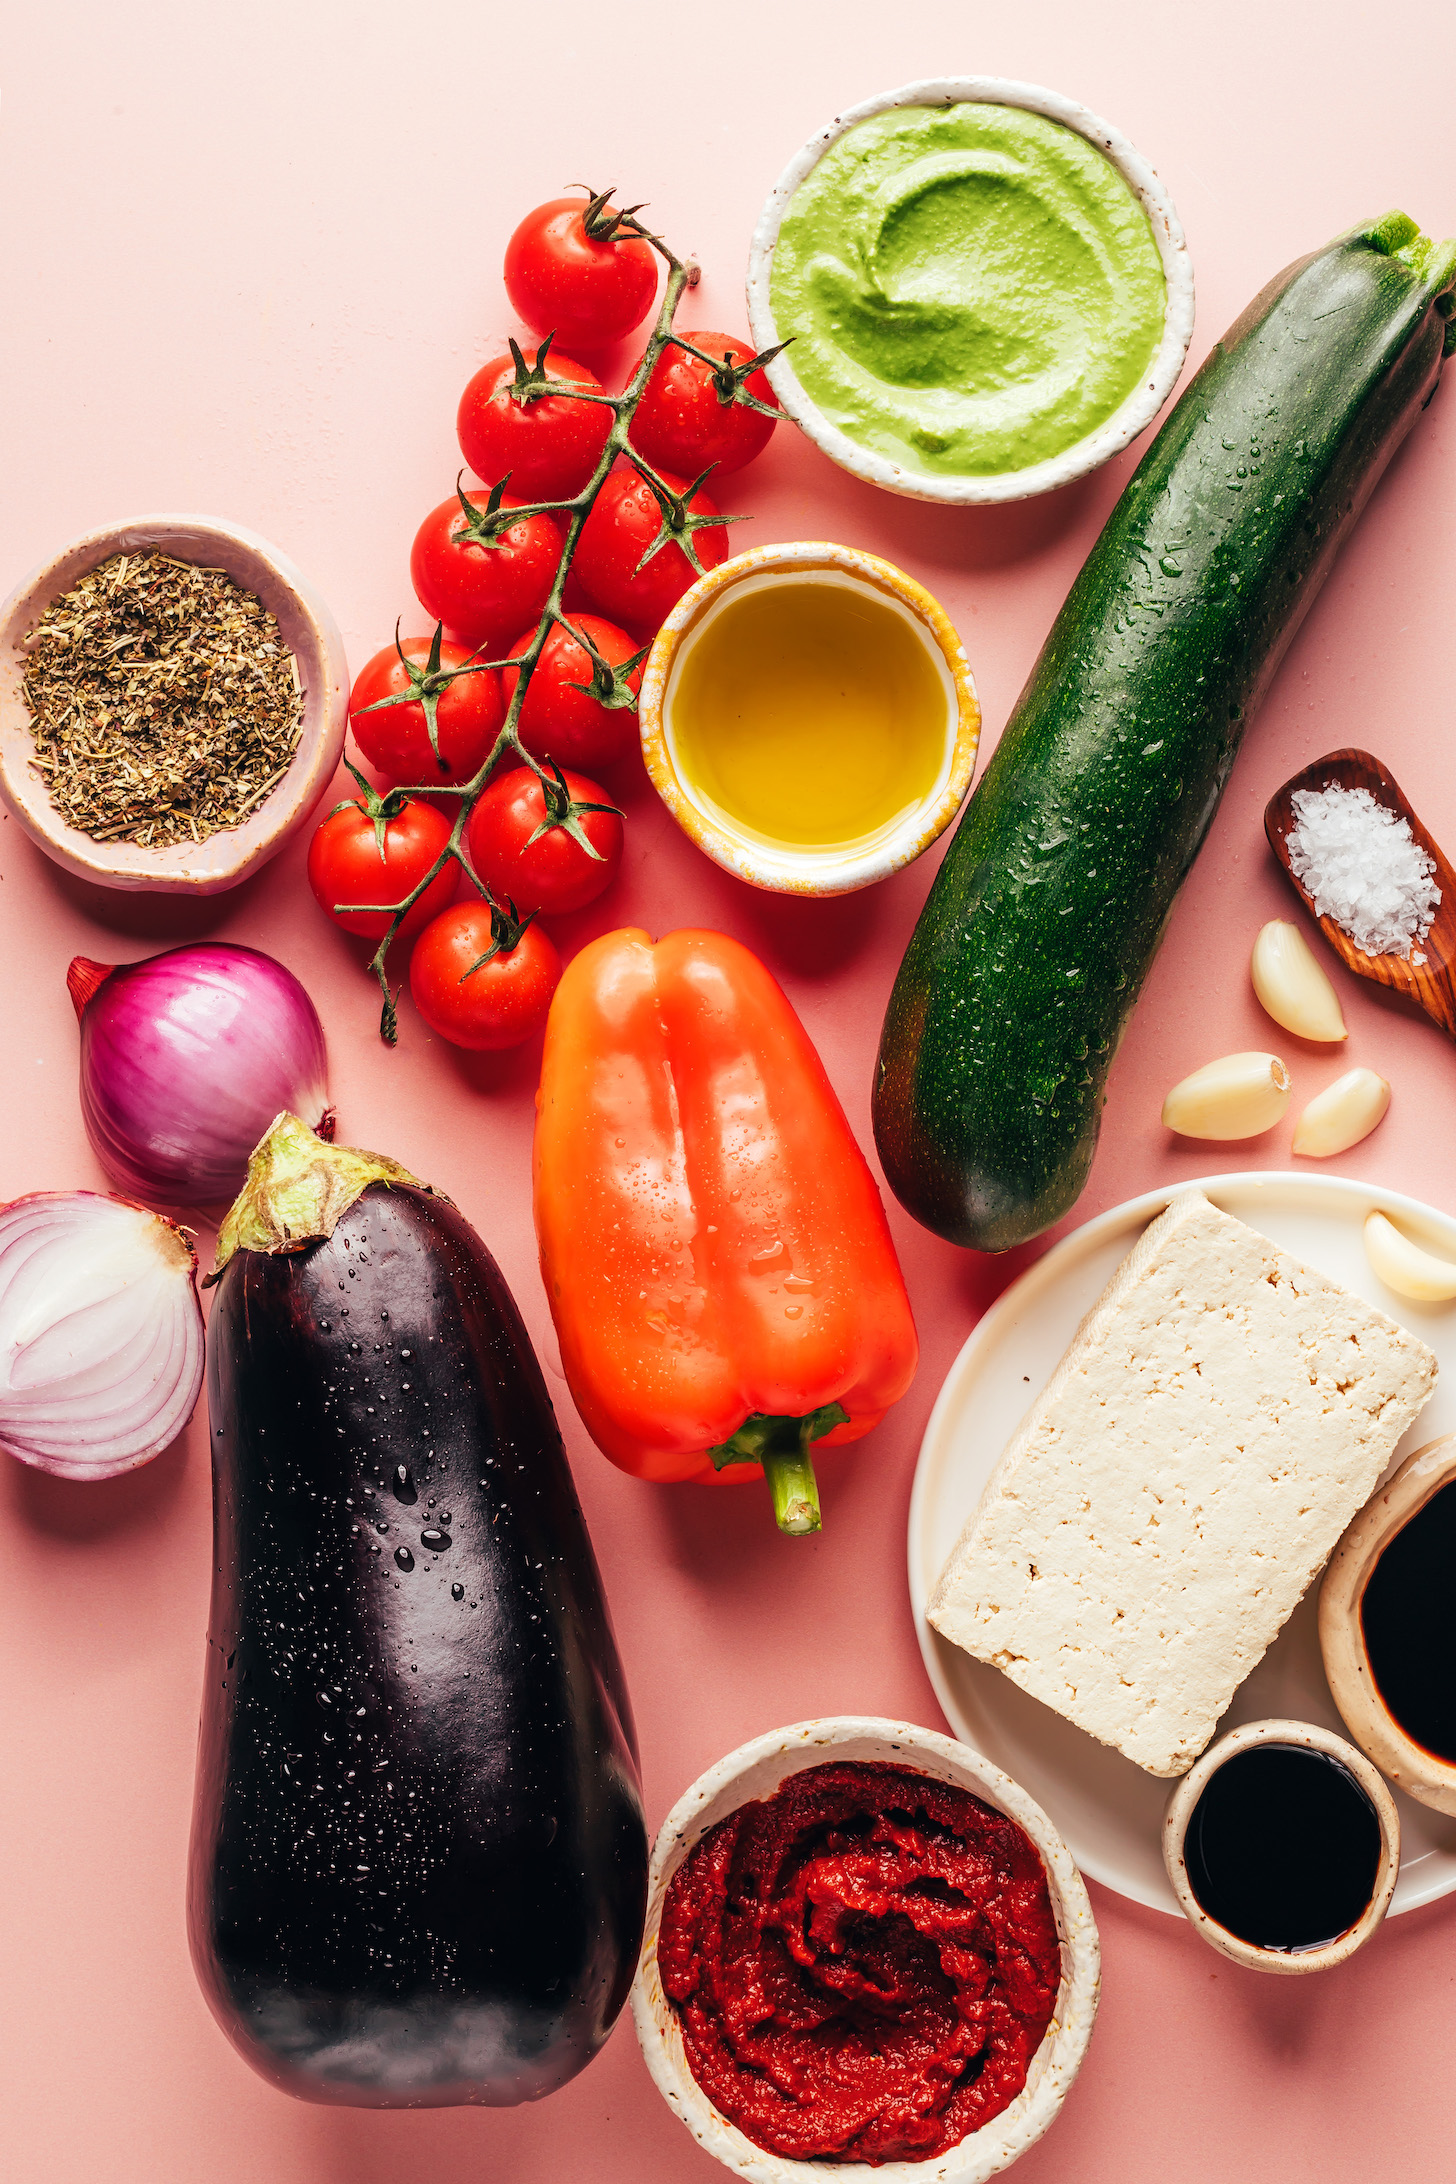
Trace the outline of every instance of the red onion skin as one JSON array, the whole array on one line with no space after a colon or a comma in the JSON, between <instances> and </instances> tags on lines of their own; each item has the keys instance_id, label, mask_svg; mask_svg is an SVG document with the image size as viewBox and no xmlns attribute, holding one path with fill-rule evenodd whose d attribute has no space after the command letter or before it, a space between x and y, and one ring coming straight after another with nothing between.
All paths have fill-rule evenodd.
<instances>
[{"instance_id":1,"label":"red onion skin","mask_svg":"<svg viewBox=\"0 0 1456 2184\"><path fill-rule=\"evenodd\" d=\"M307 993L290 971L267 955L232 943L191 943L133 964L109 967L76 958L67 979L80 1019L80 1098L88 1138L106 1173L129 1195L145 1202L190 1206L227 1202L242 1187L249 1154L280 1110L288 1109L310 1119L322 1136L332 1137L322 1025Z\"/></svg>"}]
</instances>

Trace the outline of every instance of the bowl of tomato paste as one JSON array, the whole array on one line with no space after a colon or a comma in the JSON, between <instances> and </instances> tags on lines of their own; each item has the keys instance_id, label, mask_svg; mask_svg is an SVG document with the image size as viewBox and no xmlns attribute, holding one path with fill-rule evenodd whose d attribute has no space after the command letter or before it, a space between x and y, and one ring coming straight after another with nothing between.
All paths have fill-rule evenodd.
<instances>
[{"instance_id":1,"label":"bowl of tomato paste","mask_svg":"<svg viewBox=\"0 0 1456 2184\"><path fill-rule=\"evenodd\" d=\"M1018 2159L1053 2122L1087 2050L1099 1994L1100 1947L1086 1888L1059 1834L1024 1789L976 1752L944 1735L890 1719L844 1716L799 1723L754 1740L721 1760L686 1791L659 1831L652 1860L646 1933L631 2002L639 2041L655 2084L705 2151L755 2184L821 2184L829 2168L866 2165L894 2184L980 2184Z\"/></svg>"}]
</instances>

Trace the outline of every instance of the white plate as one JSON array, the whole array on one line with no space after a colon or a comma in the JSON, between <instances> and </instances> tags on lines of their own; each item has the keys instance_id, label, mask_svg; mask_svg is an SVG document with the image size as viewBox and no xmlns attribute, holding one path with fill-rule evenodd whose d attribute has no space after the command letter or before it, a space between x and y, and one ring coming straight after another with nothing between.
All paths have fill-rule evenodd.
<instances>
[{"instance_id":1,"label":"white plate","mask_svg":"<svg viewBox=\"0 0 1456 2184\"><path fill-rule=\"evenodd\" d=\"M1062 1240L1006 1290L976 1326L946 1378L926 1429L909 1512L910 1601L929 1675L956 1734L1010 1773L1045 1808L1083 1870L1106 1886L1151 1907L1181 1915L1162 1865L1159 1827L1172 1784L1152 1777L942 1638L924 1618L930 1591L1008 1440L1054 1370L1082 1318L1145 1226L1181 1189L1201 1188L1214 1203L1400 1322L1432 1347L1441 1368L1436 1392L1396 1451L1395 1461L1456 1425L1456 1305L1420 1306L1395 1296L1376 1281L1365 1258L1361 1230L1368 1212L1382 1207L1436 1254L1456 1261L1456 1220L1407 1197L1327 1174L1264 1172L1215 1176L1148 1193L1104 1214ZM1220 1727L1269 1716L1310 1720L1344 1732L1322 1673L1314 1586L1236 1695ZM1456 1823L1398 1794L1403 1858L1391 1912L1398 1913L1456 1890Z\"/></svg>"}]
</instances>

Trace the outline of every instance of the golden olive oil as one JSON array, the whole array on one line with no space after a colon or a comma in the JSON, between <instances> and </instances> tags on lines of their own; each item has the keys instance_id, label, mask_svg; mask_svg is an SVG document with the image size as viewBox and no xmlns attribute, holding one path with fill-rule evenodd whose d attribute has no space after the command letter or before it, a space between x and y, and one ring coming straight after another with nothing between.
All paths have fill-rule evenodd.
<instances>
[{"instance_id":1,"label":"golden olive oil","mask_svg":"<svg viewBox=\"0 0 1456 2184\"><path fill-rule=\"evenodd\" d=\"M709 617L684 647L669 690L669 731L678 778L706 812L767 843L806 849L848 848L887 831L932 791L946 759L951 702L946 681L909 617L861 585L807 575L740 589Z\"/></svg>"}]
</instances>

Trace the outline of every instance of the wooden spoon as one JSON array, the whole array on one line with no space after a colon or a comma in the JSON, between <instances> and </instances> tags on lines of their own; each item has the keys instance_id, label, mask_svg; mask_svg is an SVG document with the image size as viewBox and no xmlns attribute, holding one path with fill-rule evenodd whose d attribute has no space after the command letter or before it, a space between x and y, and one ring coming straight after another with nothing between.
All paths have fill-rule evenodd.
<instances>
[{"instance_id":1,"label":"wooden spoon","mask_svg":"<svg viewBox=\"0 0 1456 2184\"><path fill-rule=\"evenodd\" d=\"M1389 773L1370 753L1342 748L1311 764L1287 781L1267 803L1264 826L1272 850L1325 937L1351 971L1413 999L1446 1034L1456 1040L1456 872ZM1414 840L1432 856L1441 897L1430 929L1408 958L1389 953L1370 956L1357 948L1347 933L1328 916L1317 916L1311 894L1291 869L1287 838L1295 823L1291 799L1297 791L1322 789L1335 783L1346 790L1366 788L1377 801L1407 820Z\"/></svg>"}]
</instances>

